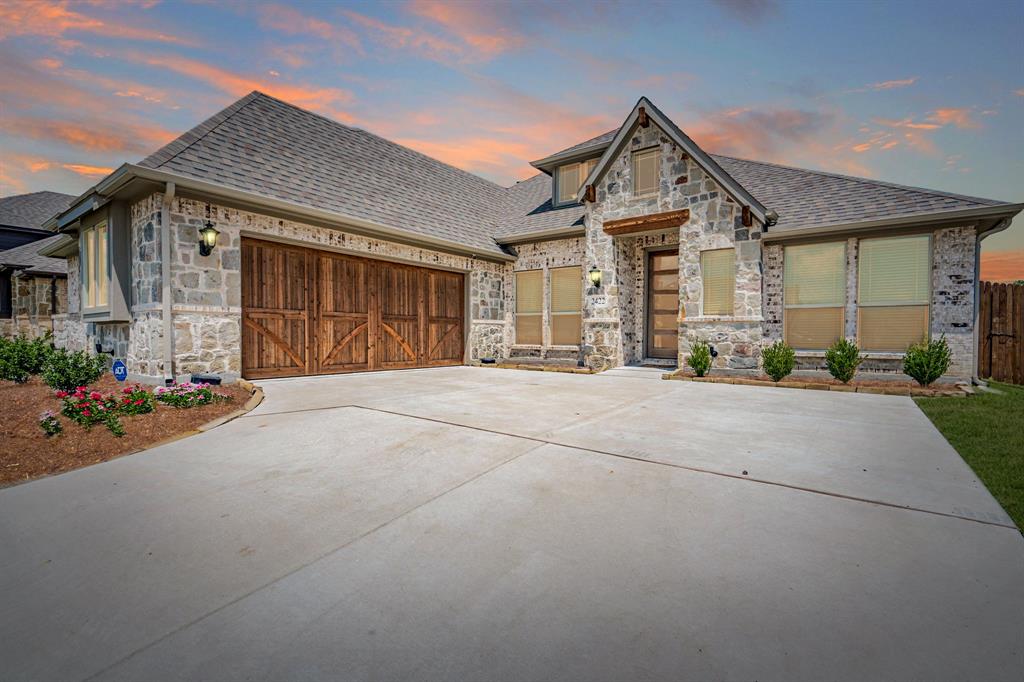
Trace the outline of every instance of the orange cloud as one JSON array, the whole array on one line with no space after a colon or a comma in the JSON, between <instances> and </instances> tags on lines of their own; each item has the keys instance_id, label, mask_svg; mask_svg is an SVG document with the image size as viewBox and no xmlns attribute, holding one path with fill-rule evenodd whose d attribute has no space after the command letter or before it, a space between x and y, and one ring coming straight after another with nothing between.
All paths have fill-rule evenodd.
<instances>
[{"instance_id":1,"label":"orange cloud","mask_svg":"<svg viewBox=\"0 0 1024 682\"><path fill-rule=\"evenodd\" d=\"M942 126L953 124L956 128L966 129L976 129L982 127L978 123L971 118L970 110L963 108L941 108L934 111L929 115L927 120L932 121Z\"/></svg>"},{"instance_id":2,"label":"orange cloud","mask_svg":"<svg viewBox=\"0 0 1024 682\"><path fill-rule=\"evenodd\" d=\"M240 97L254 90L259 90L265 93L301 107L328 114L343 121L353 121L352 115L337 106L350 103L353 99L351 92L337 88L296 85L243 76L201 61L169 54L133 53L131 58L156 67L161 67L203 82L235 97Z\"/></svg>"},{"instance_id":3,"label":"orange cloud","mask_svg":"<svg viewBox=\"0 0 1024 682\"><path fill-rule=\"evenodd\" d=\"M370 31L373 38L389 49L402 50L410 50L431 60L445 62L464 59L466 55L464 48L449 41L419 29L393 25L365 15L350 11L344 11L344 15L353 22Z\"/></svg>"},{"instance_id":4,"label":"orange cloud","mask_svg":"<svg viewBox=\"0 0 1024 682\"><path fill-rule=\"evenodd\" d=\"M69 164L62 164L63 168L88 177L103 177L110 174L114 168L88 165L84 164Z\"/></svg>"},{"instance_id":5,"label":"orange cloud","mask_svg":"<svg viewBox=\"0 0 1024 682\"><path fill-rule=\"evenodd\" d=\"M1024 88L1023 88L1016 90L1015 93L1018 96L1024 97Z\"/></svg>"},{"instance_id":6,"label":"orange cloud","mask_svg":"<svg viewBox=\"0 0 1024 682\"><path fill-rule=\"evenodd\" d=\"M0 39L19 35L36 35L55 39L62 38L66 32L90 33L110 38L168 43L193 46L194 41L159 31L120 23L113 23L79 13L69 7L70 3L65 1L38 0L33 2L26 2L22 0L6 0L0 3Z\"/></svg>"},{"instance_id":7,"label":"orange cloud","mask_svg":"<svg viewBox=\"0 0 1024 682\"><path fill-rule=\"evenodd\" d=\"M1006 251L982 252L980 278L987 281L1002 282L1010 282L1024 279L1024 249Z\"/></svg>"},{"instance_id":8,"label":"orange cloud","mask_svg":"<svg viewBox=\"0 0 1024 682\"><path fill-rule=\"evenodd\" d=\"M258 7L259 24L265 28L291 35L311 35L333 43L340 43L362 54L362 47L358 36L348 28L306 15L291 7L277 4L269 4Z\"/></svg>"},{"instance_id":9,"label":"orange cloud","mask_svg":"<svg viewBox=\"0 0 1024 682\"><path fill-rule=\"evenodd\" d=\"M483 3L475 4L442 2L437 0L413 0L408 6L409 11L416 15L430 20L439 24L456 37L473 48L481 56L489 58L506 51L523 47L527 41L525 36L512 30L501 22L499 18L492 10L492 6Z\"/></svg>"},{"instance_id":10,"label":"orange cloud","mask_svg":"<svg viewBox=\"0 0 1024 682\"><path fill-rule=\"evenodd\" d=\"M59 142L92 152L107 153L147 153L173 139L174 134L162 128L148 125L130 125L97 120L77 121L27 117L2 117L0 121L0 130L14 135L52 142Z\"/></svg>"}]
</instances>

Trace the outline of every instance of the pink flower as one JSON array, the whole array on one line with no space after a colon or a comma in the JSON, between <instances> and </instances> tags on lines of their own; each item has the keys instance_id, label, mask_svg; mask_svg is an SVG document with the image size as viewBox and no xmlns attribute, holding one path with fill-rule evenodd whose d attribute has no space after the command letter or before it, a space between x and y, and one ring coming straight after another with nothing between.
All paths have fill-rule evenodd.
<instances>
[{"instance_id":1,"label":"pink flower","mask_svg":"<svg viewBox=\"0 0 1024 682\"><path fill-rule=\"evenodd\" d=\"M82 411L83 416L87 417L91 416L91 412L87 409Z\"/></svg>"},{"instance_id":2,"label":"pink flower","mask_svg":"<svg viewBox=\"0 0 1024 682\"><path fill-rule=\"evenodd\" d=\"M125 394L130 394L133 390L133 388L129 387L125 387L122 392Z\"/></svg>"},{"instance_id":3,"label":"pink flower","mask_svg":"<svg viewBox=\"0 0 1024 682\"><path fill-rule=\"evenodd\" d=\"M68 396L68 392L62 390L58 390L55 394L57 398L65 398Z\"/></svg>"},{"instance_id":4,"label":"pink flower","mask_svg":"<svg viewBox=\"0 0 1024 682\"><path fill-rule=\"evenodd\" d=\"M94 391L89 394L90 398L94 400L98 400L102 399L102 395L98 392Z\"/></svg>"}]
</instances>

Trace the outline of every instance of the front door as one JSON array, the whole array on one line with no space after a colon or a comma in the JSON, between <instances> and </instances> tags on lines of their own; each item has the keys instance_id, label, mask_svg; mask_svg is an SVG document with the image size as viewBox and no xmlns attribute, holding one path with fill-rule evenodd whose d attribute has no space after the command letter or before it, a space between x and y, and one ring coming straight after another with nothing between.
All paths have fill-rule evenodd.
<instances>
[{"instance_id":1,"label":"front door","mask_svg":"<svg viewBox=\"0 0 1024 682\"><path fill-rule=\"evenodd\" d=\"M646 357L676 359L678 350L679 273L678 268L678 249L668 251L657 251L649 252L647 262Z\"/></svg>"}]
</instances>

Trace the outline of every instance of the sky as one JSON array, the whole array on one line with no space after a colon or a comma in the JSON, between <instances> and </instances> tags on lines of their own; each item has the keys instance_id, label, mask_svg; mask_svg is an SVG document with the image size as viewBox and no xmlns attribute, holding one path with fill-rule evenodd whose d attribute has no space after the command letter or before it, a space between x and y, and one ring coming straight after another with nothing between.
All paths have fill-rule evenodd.
<instances>
[{"instance_id":1,"label":"sky","mask_svg":"<svg viewBox=\"0 0 1024 682\"><path fill-rule=\"evenodd\" d=\"M1022 203L1024 197L1024 2L783 2L779 0L704 0L692 2L460 2L425 0L381 3L130 0L0 0L0 196L49 189L78 195L122 163L136 161L255 88L349 125L361 127L506 186L537 173L527 163L618 126L640 96L647 96L707 151ZM984 241L983 276L994 279L1024 278L1024 218L1018 217L1011 228Z\"/></svg>"}]
</instances>

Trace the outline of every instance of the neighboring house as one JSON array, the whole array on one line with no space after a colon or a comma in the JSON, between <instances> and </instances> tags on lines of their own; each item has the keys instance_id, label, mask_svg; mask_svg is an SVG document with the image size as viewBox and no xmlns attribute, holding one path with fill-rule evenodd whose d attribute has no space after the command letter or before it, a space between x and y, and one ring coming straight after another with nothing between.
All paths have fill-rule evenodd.
<instances>
[{"instance_id":1,"label":"neighboring house","mask_svg":"<svg viewBox=\"0 0 1024 682\"><path fill-rule=\"evenodd\" d=\"M374 135L253 92L140 162L122 166L75 201L52 225L67 236L44 253L68 258L70 312L60 341L74 347L97 347L125 358L133 376L154 381L199 372L264 377L457 364L518 356L599 368L634 363L677 364L697 338L713 343L721 371L756 372L762 345L783 337L798 350L801 367L821 367L824 349L838 337L855 338L870 357L864 369L894 372L908 344L945 335L954 353L950 377L968 378L975 372L977 267L980 239L1006 227L1022 205L707 154L644 97L618 129L532 163L542 173L507 189ZM205 225L213 248L198 244Z\"/></svg>"},{"instance_id":2,"label":"neighboring house","mask_svg":"<svg viewBox=\"0 0 1024 682\"><path fill-rule=\"evenodd\" d=\"M52 316L66 312L66 260L40 256L38 250L61 239L52 232L41 228L42 224L58 213L67 209L74 197L70 195L45 191L0 198L0 336L28 335L38 336L53 328Z\"/></svg>"}]
</instances>

